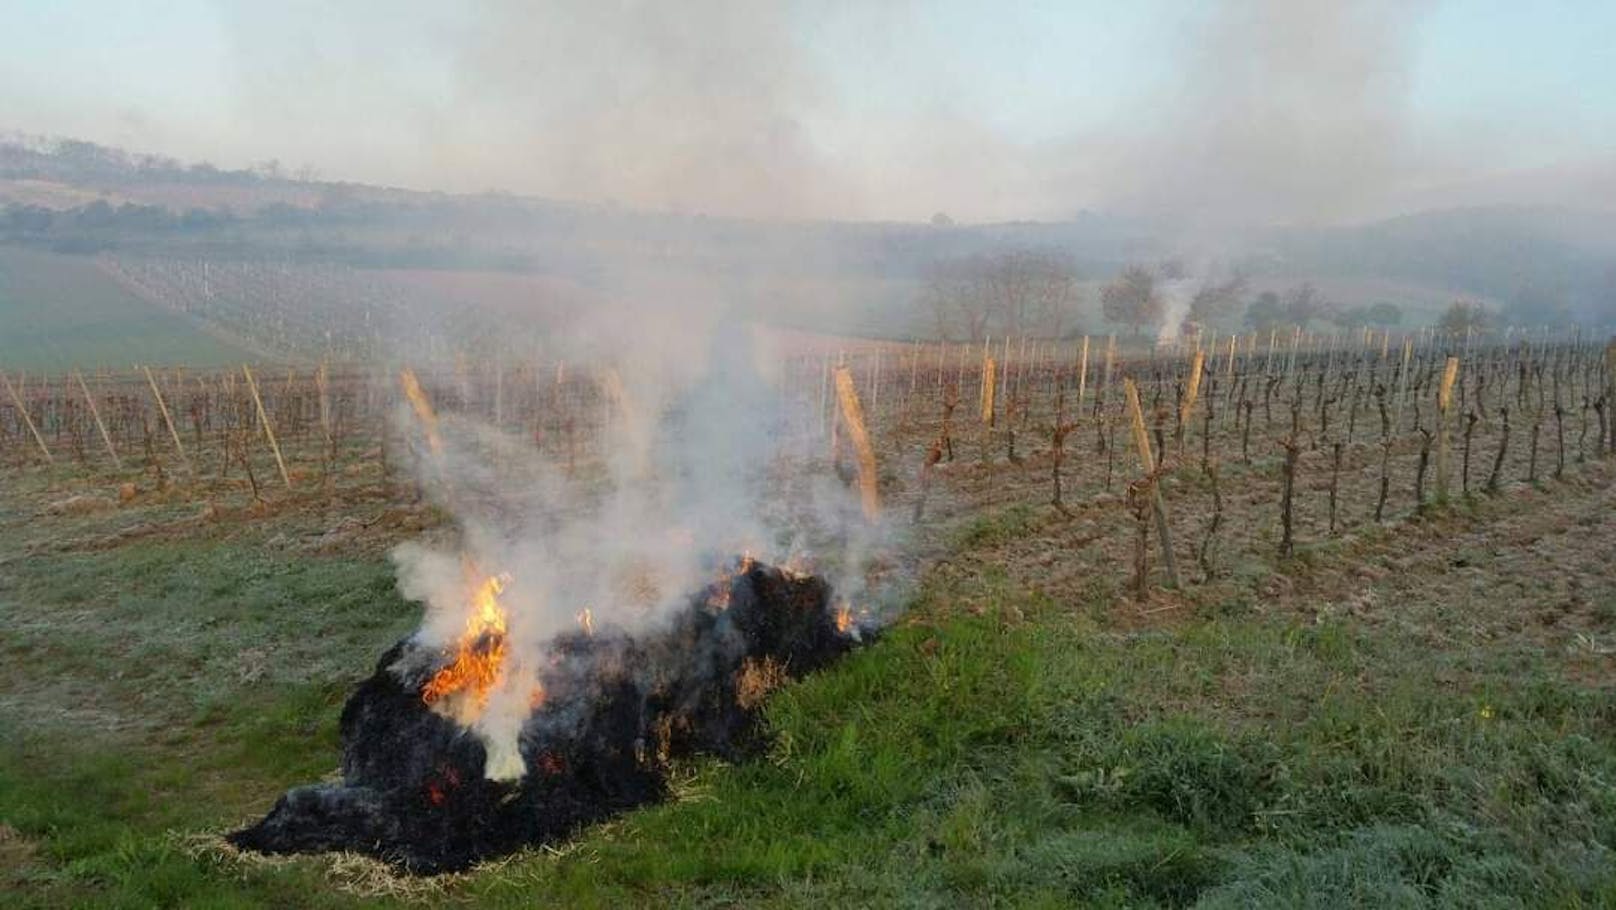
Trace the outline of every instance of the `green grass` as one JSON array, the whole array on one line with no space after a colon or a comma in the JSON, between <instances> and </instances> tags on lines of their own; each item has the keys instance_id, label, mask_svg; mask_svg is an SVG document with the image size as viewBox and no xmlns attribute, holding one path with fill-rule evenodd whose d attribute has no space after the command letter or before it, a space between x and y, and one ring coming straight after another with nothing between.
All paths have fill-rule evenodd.
<instances>
[{"instance_id":1,"label":"green grass","mask_svg":"<svg viewBox=\"0 0 1616 910\"><path fill-rule=\"evenodd\" d=\"M1105 601L1057 604L989 578L923 583L906 622L829 671L778 692L767 710L774 746L765 758L736 766L708 760L679 768L678 798L588 832L559 854L539 851L452 882L423 900L495 906L1273 906L1278 907L1613 906L1616 894L1616 696L1565 681L1550 655L1515 646L1433 653L1409 636L1343 621L1316 623L1215 608L1172 629L1115 633ZM282 788L326 775L337 763L336 718L347 688L415 617L393 593L385 563L290 554L251 531L232 537L33 558L0 566L0 618L7 697L0 704L0 818L21 836L0 848L13 867L0 881L30 906L347 906L370 902L323 859L245 863L188 847L197 832L218 830L266 809ZM94 728L38 709L82 698L129 724ZM1031 520L1012 511L962 533L960 546L989 542ZM261 674L242 677L242 658L268 648ZM964 601L986 609L961 616Z\"/></svg>"},{"instance_id":2,"label":"green grass","mask_svg":"<svg viewBox=\"0 0 1616 910\"><path fill-rule=\"evenodd\" d=\"M0 248L0 370L61 371L70 368L128 368L132 363L185 365L202 367L240 363L248 354L207 334L183 316L160 308L128 292L98 268L93 258Z\"/></svg>"}]
</instances>

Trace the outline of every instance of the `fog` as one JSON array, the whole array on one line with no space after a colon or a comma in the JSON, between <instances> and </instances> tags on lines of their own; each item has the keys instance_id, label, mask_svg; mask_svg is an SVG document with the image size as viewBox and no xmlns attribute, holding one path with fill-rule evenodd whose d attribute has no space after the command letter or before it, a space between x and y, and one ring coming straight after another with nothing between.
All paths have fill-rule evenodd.
<instances>
[{"instance_id":1,"label":"fog","mask_svg":"<svg viewBox=\"0 0 1616 910\"><path fill-rule=\"evenodd\" d=\"M940 208L970 219L1057 217L1088 207L1206 219L1324 221L1363 215L1392 204L1416 165L1407 149L1409 35L1421 4L1231 2L1204 16L1163 15L1155 42L1139 51L1172 61L1163 83L1105 120L1049 124L1050 141L1030 142L991 123L991 115L919 94L875 124L804 43L806 12L792 6L701 0L677 5L485 2L432 44L443 72L430 93L413 84L420 73L387 65L349 78L353 67L382 50L398 20L394 9L347 12L321 28L329 52L312 51L296 30L277 36L278 9L238 7L227 17L239 54L236 84L242 109L271 115L288 135L330 135L335 142L353 131L336 119L380 114L415 132L419 147L393 150L410 168L397 176L407 183L464 190L500 187L554 197L611 201L642 208L787 218L920 219ZM932 12L916 3L853 19L892 31L870 54L902 38ZM938 71L986 63L968 58L923 62ZM1094 38L1075 32L1072 53L1083 54Z\"/></svg>"},{"instance_id":2,"label":"fog","mask_svg":"<svg viewBox=\"0 0 1616 910\"><path fill-rule=\"evenodd\" d=\"M643 209L789 219L922 220L941 210L962 221L1063 218L1085 209L1180 219L1198 224L1330 224L1382 217L1431 205L1586 202L1613 177L1612 98L1582 76L1602 68L1582 44L1547 59L1527 39L1498 51L1495 33L1469 34L1490 18L1441 2L1231 0L1213 5L1145 4L1127 11L921 3L545 2L270 4L222 1L209 4L196 38L131 15L126 27L181 60L121 85L114 71L53 81L36 72L0 102L18 112L11 128L62 133L236 167L268 159L337 179L460 192L497 190ZM1511 73L1556 73L1561 92L1534 105L1506 95ZM52 81L89 85L71 96Z\"/></svg>"}]
</instances>

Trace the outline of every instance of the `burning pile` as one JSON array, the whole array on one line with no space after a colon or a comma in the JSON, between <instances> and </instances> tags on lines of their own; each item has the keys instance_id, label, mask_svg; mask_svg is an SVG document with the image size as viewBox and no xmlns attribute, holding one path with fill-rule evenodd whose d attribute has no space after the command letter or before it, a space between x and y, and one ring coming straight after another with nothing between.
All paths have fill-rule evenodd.
<instances>
[{"instance_id":1,"label":"burning pile","mask_svg":"<svg viewBox=\"0 0 1616 910\"><path fill-rule=\"evenodd\" d=\"M277 854L355 849L421 874L450 871L523 847L564 839L581 827L664 796L669 758L701 751L735 758L759 746L755 717L764 694L779 682L817 669L851 648L858 634L848 613L831 608L829 587L821 580L743 559L654 631L638 634L596 625L588 610L579 614L579 629L553 639L540 655L512 655L498 596L507 580L493 576L474 588L467 630L449 652L410 637L391 648L348 701L341 716L342 782L298 787L284 794L264 820L230 836L239 847ZM513 755L505 755L467 728L512 660L531 657L532 689Z\"/></svg>"}]
</instances>

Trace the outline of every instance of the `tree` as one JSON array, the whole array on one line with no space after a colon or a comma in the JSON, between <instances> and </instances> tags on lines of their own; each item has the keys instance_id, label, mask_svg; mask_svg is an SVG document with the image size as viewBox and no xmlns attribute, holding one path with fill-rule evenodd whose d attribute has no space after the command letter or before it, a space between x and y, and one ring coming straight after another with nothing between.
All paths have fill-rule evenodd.
<instances>
[{"instance_id":1,"label":"tree","mask_svg":"<svg viewBox=\"0 0 1616 910\"><path fill-rule=\"evenodd\" d=\"M1286 321L1305 330L1311 321L1324 313L1329 306L1311 283L1305 283L1288 290L1285 301L1284 312Z\"/></svg>"},{"instance_id":2,"label":"tree","mask_svg":"<svg viewBox=\"0 0 1616 910\"><path fill-rule=\"evenodd\" d=\"M1188 314L1188 320L1193 323L1203 325L1234 310L1238 305L1247 288L1248 282L1244 274L1237 271L1224 282L1204 282L1192 299Z\"/></svg>"},{"instance_id":3,"label":"tree","mask_svg":"<svg viewBox=\"0 0 1616 910\"><path fill-rule=\"evenodd\" d=\"M1368 311L1368 324L1384 327L1400 325L1403 318L1403 313L1397 305L1387 302L1380 302L1369 306Z\"/></svg>"},{"instance_id":4,"label":"tree","mask_svg":"<svg viewBox=\"0 0 1616 910\"><path fill-rule=\"evenodd\" d=\"M1368 307L1363 305L1343 307L1336 310L1331 314L1330 321L1342 329L1352 329L1361 328L1368 325Z\"/></svg>"},{"instance_id":5,"label":"tree","mask_svg":"<svg viewBox=\"0 0 1616 910\"><path fill-rule=\"evenodd\" d=\"M974 342L983 339L988 327L989 305L985 284L984 257L972 256L940 261L930 268L923 296L934 318L938 338L945 341L960 339Z\"/></svg>"},{"instance_id":6,"label":"tree","mask_svg":"<svg viewBox=\"0 0 1616 910\"><path fill-rule=\"evenodd\" d=\"M1008 335L1045 334L1059 336L1069 313L1077 301L1077 280L1075 268L1063 257L1047 251L1022 249L1004 252L990 259L986 277L999 329Z\"/></svg>"},{"instance_id":7,"label":"tree","mask_svg":"<svg viewBox=\"0 0 1616 910\"><path fill-rule=\"evenodd\" d=\"M1443 332L1455 335L1464 335L1470 333L1484 333L1491 327L1492 315L1485 305L1477 301L1457 300L1450 304L1438 321L1437 328Z\"/></svg>"},{"instance_id":8,"label":"tree","mask_svg":"<svg viewBox=\"0 0 1616 910\"><path fill-rule=\"evenodd\" d=\"M1142 266L1134 265L1127 268L1101 290L1102 313L1108 321L1129 325L1135 337L1140 334L1142 326L1157 323L1163 315L1164 301L1155 288L1155 277L1150 270Z\"/></svg>"},{"instance_id":9,"label":"tree","mask_svg":"<svg viewBox=\"0 0 1616 910\"><path fill-rule=\"evenodd\" d=\"M1517 288L1506 310L1506 315L1510 323L1517 325L1568 325L1575 321L1571 304L1564 284L1544 281L1527 281Z\"/></svg>"},{"instance_id":10,"label":"tree","mask_svg":"<svg viewBox=\"0 0 1616 910\"><path fill-rule=\"evenodd\" d=\"M1349 329L1362 328L1368 326L1386 327L1400 324L1402 319L1401 310L1394 304L1383 302L1370 305L1360 305L1336 310L1331 317L1332 321L1341 328Z\"/></svg>"},{"instance_id":11,"label":"tree","mask_svg":"<svg viewBox=\"0 0 1616 910\"><path fill-rule=\"evenodd\" d=\"M1285 311L1277 294L1272 291L1263 291L1247 308L1244 319L1246 327L1255 332L1271 331L1284 324L1286 317Z\"/></svg>"},{"instance_id":12,"label":"tree","mask_svg":"<svg viewBox=\"0 0 1616 910\"><path fill-rule=\"evenodd\" d=\"M925 296L940 338L980 341L988 334L1060 336L1079 298L1076 270L1064 256L1048 251L1022 249L945 260L934 265L928 275Z\"/></svg>"}]
</instances>

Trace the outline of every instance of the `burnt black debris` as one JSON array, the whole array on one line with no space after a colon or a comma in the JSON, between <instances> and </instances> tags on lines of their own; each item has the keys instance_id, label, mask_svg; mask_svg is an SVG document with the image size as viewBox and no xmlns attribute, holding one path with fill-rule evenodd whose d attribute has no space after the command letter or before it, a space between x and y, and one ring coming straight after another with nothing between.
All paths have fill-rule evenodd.
<instances>
[{"instance_id":1,"label":"burnt black debris","mask_svg":"<svg viewBox=\"0 0 1616 910\"><path fill-rule=\"evenodd\" d=\"M525 846L554 842L623 810L661 799L667 792L667 759L698 752L741 759L764 745L755 719L762 693L776 682L814 671L853 647L855 637L838 629L824 581L747 561L731 575L696 595L660 629L631 636L610 628L566 634L551 641L541 682L547 697L523 726L518 745L527 771L516 781L491 781L484 775L485 749L479 737L425 705L421 689L450 656L407 638L382 656L374 672L350 697L341 715L342 781L297 787L281 797L263 821L229 836L238 847L272 854L351 850L375 856L411 873L451 872Z\"/></svg>"}]
</instances>

